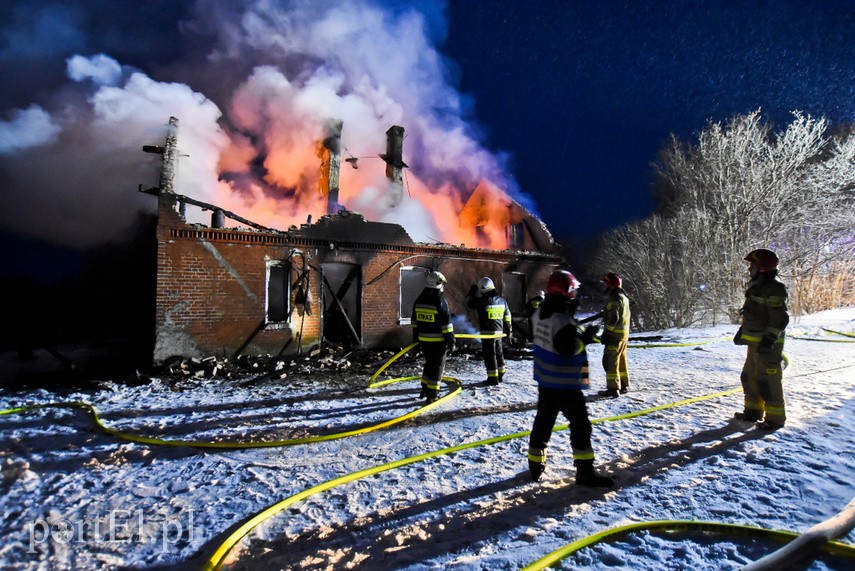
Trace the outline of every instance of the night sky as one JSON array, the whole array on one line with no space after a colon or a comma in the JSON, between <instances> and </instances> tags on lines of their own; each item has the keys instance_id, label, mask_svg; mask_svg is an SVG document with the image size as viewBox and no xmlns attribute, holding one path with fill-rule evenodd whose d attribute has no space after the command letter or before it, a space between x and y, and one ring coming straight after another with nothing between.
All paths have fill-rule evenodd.
<instances>
[{"instance_id":1,"label":"night sky","mask_svg":"<svg viewBox=\"0 0 855 571\"><path fill-rule=\"evenodd\" d=\"M766 118L781 124L796 110L830 119L833 125L855 120L855 3L842 1L608 1L604 2L489 0L453 0L449 2L394 1L364 2L398 16L414 8L423 13L427 37L444 62L444 80L460 98L459 117L482 146L497 157L507 176L561 241L583 240L652 212L652 164L671 132L688 141L711 120L720 121L761 108ZM8 145L15 112L36 104L69 121L86 100L66 78L66 59L76 54L89 56L102 53L161 82L186 83L224 107L215 78L200 78L200 66L210 46L201 41L190 2L97 0L38 2L19 0L0 3L0 176L4 176L5 236L16 244L39 238L38 230L18 232L9 221L20 217L14 209L32 199L38 189L18 187L15 167L23 152ZM65 181L86 173L85 164L62 174ZM54 216L59 221L76 216L71 208ZM223 0L212 12L241 4Z\"/></svg>"},{"instance_id":2,"label":"night sky","mask_svg":"<svg viewBox=\"0 0 855 571\"><path fill-rule=\"evenodd\" d=\"M711 120L717 122L761 108L765 117L777 125L789 121L793 109L825 117L834 123L855 121L855 3L826 1L673 1L541 2L535 3L453 1L449 11L450 33L444 49L460 67L461 90L474 96L475 115L485 128L490 146L512 150L514 171L521 188L535 197L540 214L557 235L582 238L649 214L653 206L650 192L653 175L651 165L671 132L688 142Z\"/></svg>"}]
</instances>

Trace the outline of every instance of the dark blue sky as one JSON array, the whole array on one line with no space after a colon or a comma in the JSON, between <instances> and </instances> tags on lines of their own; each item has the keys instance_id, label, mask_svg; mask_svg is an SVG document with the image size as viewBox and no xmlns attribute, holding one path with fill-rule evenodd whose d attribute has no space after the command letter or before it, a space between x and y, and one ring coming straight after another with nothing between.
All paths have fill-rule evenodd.
<instances>
[{"instance_id":1,"label":"dark blue sky","mask_svg":"<svg viewBox=\"0 0 855 571\"><path fill-rule=\"evenodd\" d=\"M468 107L463 117L480 131L484 147L510 158L506 168L555 235L564 240L582 240L651 212L652 163L672 131L687 142L711 120L720 121L761 108L768 120L783 124L795 109L836 122L855 122L855 4L848 1L603 1L543 0L535 3L516 0L462 0L440 1L388 0L376 3L399 15L413 7L424 13L435 48L448 60L448 82L463 95ZM72 55L103 53L160 81L187 83L222 105L216 82L193 75L204 71L185 62L205 60L205 35L189 25L191 2L87 0L17 1L0 3L0 120L8 121L13 111L37 103L58 114L74 96L66 76L66 59ZM240 5L238 0L225 0L209 5L218 8ZM0 175L15 166L0 160ZM15 187L6 187L7 197L16 194Z\"/></svg>"},{"instance_id":2,"label":"dark blue sky","mask_svg":"<svg viewBox=\"0 0 855 571\"><path fill-rule=\"evenodd\" d=\"M755 1L631 1L577 2L451 1L449 12L450 34L443 50L459 65L461 90L474 96L474 114L485 129L489 145L513 152L513 169L521 188L535 197L540 214L557 235L583 238L651 212L652 163L672 131L687 142L711 120L720 121L761 108L768 119L781 125L795 109L837 122L855 122L855 4L851 2Z\"/></svg>"}]
</instances>

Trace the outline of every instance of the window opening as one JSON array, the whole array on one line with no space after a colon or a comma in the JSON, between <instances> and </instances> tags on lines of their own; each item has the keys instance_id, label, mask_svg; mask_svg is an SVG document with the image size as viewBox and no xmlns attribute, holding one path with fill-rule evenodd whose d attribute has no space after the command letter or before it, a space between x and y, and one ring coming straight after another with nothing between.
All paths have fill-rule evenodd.
<instances>
[{"instance_id":1,"label":"window opening","mask_svg":"<svg viewBox=\"0 0 855 571\"><path fill-rule=\"evenodd\" d=\"M402 266L400 272L399 309L399 324L404 325L411 325L413 303L424 288L425 280L427 274L430 270L427 268L415 266Z\"/></svg>"},{"instance_id":2,"label":"window opening","mask_svg":"<svg viewBox=\"0 0 855 571\"><path fill-rule=\"evenodd\" d=\"M290 314L290 275L291 269L289 263L282 261L267 261L267 276L265 302L266 307L265 320L267 325L287 325Z\"/></svg>"}]
</instances>

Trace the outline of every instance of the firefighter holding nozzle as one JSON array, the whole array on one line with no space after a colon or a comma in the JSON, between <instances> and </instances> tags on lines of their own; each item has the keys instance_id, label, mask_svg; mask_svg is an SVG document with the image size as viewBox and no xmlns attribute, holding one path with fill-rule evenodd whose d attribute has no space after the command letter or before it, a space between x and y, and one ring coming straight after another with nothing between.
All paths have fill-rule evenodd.
<instances>
[{"instance_id":1,"label":"firefighter holding nozzle","mask_svg":"<svg viewBox=\"0 0 855 571\"><path fill-rule=\"evenodd\" d=\"M437 399L447 355L455 349L455 338L449 309L443 294L446 278L441 272L433 271L426 276L424 289L415 301L412 312L413 343L419 343L425 358L425 362L421 379L421 390L419 398L425 398L428 405Z\"/></svg>"},{"instance_id":2,"label":"firefighter holding nozzle","mask_svg":"<svg viewBox=\"0 0 855 571\"><path fill-rule=\"evenodd\" d=\"M565 416L570 424L570 436L576 473L576 484L593 487L609 487L614 484L612 478L597 474L594 468L594 452L591 445L592 425L589 418L583 391L589 387L588 359L585 346L595 341L597 326L588 326L583 332L574 317L578 304L578 281L569 271L557 270L548 279L545 299L533 315L534 333L534 377L538 386L537 410L530 436L528 454L530 475L534 481L538 481L546 467L546 449L559 411Z\"/></svg>"}]
</instances>

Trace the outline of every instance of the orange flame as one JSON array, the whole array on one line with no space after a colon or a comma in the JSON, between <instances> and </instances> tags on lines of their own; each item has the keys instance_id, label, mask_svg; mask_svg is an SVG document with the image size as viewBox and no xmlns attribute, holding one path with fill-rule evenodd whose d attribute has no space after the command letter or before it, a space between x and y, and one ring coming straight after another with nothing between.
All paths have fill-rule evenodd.
<instances>
[{"instance_id":1,"label":"orange flame","mask_svg":"<svg viewBox=\"0 0 855 571\"><path fill-rule=\"evenodd\" d=\"M342 161L339 183L339 203L350 210L362 213L369 219L378 218L355 206L369 204L379 212L391 211L400 207L395 201L415 201L430 220L396 220L409 230L415 225L431 227L424 234L429 241L502 250L508 248L507 227L512 221L510 196L488 180L481 180L469 194L448 182L432 189L411 171L407 171L404 188L395 189L385 175L385 164L382 160L362 159L357 169ZM265 171L262 182L257 182L250 188L237 188L235 183L222 181L218 190L217 204L236 212L264 226L283 229L305 223L309 215L315 220L327 213L327 202L316 140L312 144L292 145L269 150L263 164ZM256 151L244 140L237 138L230 149L221 156L220 173L249 173Z\"/></svg>"}]
</instances>

